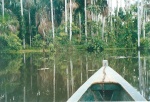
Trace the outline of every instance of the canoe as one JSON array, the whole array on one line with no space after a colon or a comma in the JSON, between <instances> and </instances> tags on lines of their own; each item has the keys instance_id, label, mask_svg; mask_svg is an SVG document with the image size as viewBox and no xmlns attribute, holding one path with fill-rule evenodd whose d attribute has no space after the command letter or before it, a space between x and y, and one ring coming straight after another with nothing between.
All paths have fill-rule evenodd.
<instances>
[{"instance_id":1,"label":"canoe","mask_svg":"<svg viewBox=\"0 0 150 102\"><path fill-rule=\"evenodd\" d=\"M108 66L108 62L107 60L103 60L103 66L96 72L80 87L67 101L68 102L88 101L146 101L146 99L134 88L122 77L115 71L110 67Z\"/></svg>"}]
</instances>

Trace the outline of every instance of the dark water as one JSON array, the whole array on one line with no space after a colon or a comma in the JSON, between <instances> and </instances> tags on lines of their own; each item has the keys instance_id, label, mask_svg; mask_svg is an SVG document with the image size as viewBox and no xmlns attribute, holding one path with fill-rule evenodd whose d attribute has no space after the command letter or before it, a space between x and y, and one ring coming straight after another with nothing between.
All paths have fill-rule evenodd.
<instances>
[{"instance_id":1,"label":"dark water","mask_svg":"<svg viewBox=\"0 0 150 102\"><path fill-rule=\"evenodd\" d=\"M148 100L150 100L150 53L143 53L135 51L106 51L99 53L75 52L64 51L57 53L35 53L15 54L1 53L0 56L0 102L61 102L65 102L84 82L96 71L102 66L102 60L104 59L108 60L110 66L115 70L123 77Z\"/></svg>"}]
</instances>

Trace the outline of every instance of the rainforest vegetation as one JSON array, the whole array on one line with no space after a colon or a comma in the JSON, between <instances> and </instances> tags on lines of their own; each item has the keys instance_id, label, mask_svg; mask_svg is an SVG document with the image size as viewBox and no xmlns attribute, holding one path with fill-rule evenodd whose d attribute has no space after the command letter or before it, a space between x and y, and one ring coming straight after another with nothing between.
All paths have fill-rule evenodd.
<instances>
[{"instance_id":1,"label":"rainforest vegetation","mask_svg":"<svg viewBox=\"0 0 150 102\"><path fill-rule=\"evenodd\" d=\"M132 4L128 7L116 7L113 12L109 3L107 2L110 0L1 0L0 3L0 50L3 51L15 50L40 49L45 49L53 51L57 49L64 48L74 47L78 49L85 49L89 51L94 51L92 50L100 51L104 49L117 48L137 48L138 32L138 27L137 29L138 22L137 9L138 11L137 3ZM143 21L142 25L144 28L141 35L141 46L144 48L150 48L150 30L149 32L150 23L148 20L148 16L149 12L147 10L147 14ZM144 35L145 33L146 37L143 37Z\"/></svg>"}]
</instances>

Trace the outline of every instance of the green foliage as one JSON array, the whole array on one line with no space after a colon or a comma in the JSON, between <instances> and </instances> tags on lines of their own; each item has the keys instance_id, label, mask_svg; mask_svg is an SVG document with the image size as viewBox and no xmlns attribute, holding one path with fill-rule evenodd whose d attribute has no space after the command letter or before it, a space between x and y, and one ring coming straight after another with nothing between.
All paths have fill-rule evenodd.
<instances>
[{"instance_id":1,"label":"green foliage","mask_svg":"<svg viewBox=\"0 0 150 102\"><path fill-rule=\"evenodd\" d=\"M60 45L61 44L64 45L69 43L69 23L68 26L68 34L65 33L65 24L60 25L56 30L56 35L57 33L56 38L56 39ZM72 24L72 37L73 41L77 42L76 39L78 40L79 32L79 27L77 26L73 23Z\"/></svg>"},{"instance_id":2,"label":"green foliage","mask_svg":"<svg viewBox=\"0 0 150 102\"><path fill-rule=\"evenodd\" d=\"M145 32L147 37L150 37L150 28L149 30L150 26L150 22L147 22L145 28Z\"/></svg>"},{"instance_id":3,"label":"green foliage","mask_svg":"<svg viewBox=\"0 0 150 102\"><path fill-rule=\"evenodd\" d=\"M55 43L65 45L63 44L67 44L69 38L67 34L65 32L65 24L60 25L56 30L57 34L56 36Z\"/></svg>"},{"instance_id":4,"label":"green foliage","mask_svg":"<svg viewBox=\"0 0 150 102\"><path fill-rule=\"evenodd\" d=\"M63 45L67 44L69 40L67 39L69 38L66 34L62 32L61 34L60 32L60 36L56 36L56 37L55 41L56 39L58 43L62 45Z\"/></svg>"},{"instance_id":5,"label":"green foliage","mask_svg":"<svg viewBox=\"0 0 150 102\"><path fill-rule=\"evenodd\" d=\"M18 34L19 30L18 32L19 23L15 16L10 16L7 12L4 17L3 19L1 15L0 18L0 34L7 33L5 34L13 33Z\"/></svg>"},{"instance_id":6,"label":"green foliage","mask_svg":"<svg viewBox=\"0 0 150 102\"><path fill-rule=\"evenodd\" d=\"M18 35L18 30L19 24L15 16L13 15L9 15L8 11L7 13L6 11L5 14L4 19L1 15L0 18L0 50L6 50L4 51L9 50L20 50L21 48L21 41L17 35Z\"/></svg>"},{"instance_id":7,"label":"green foliage","mask_svg":"<svg viewBox=\"0 0 150 102\"><path fill-rule=\"evenodd\" d=\"M0 37L0 50L20 50L21 48L21 41L17 36L16 34L11 34L13 33L6 35L8 34L1 34Z\"/></svg>"},{"instance_id":8,"label":"green foliage","mask_svg":"<svg viewBox=\"0 0 150 102\"><path fill-rule=\"evenodd\" d=\"M32 44L33 47L42 47L43 45L43 40L41 35L39 34L37 34L37 36L36 34L32 40L33 41Z\"/></svg>"},{"instance_id":9,"label":"green foliage","mask_svg":"<svg viewBox=\"0 0 150 102\"><path fill-rule=\"evenodd\" d=\"M99 6L97 5L90 5L86 8L95 14L98 12L96 11L100 12L101 10Z\"/></svg>"},{"instance_id":10,"label":"green foliage","mask_svg":"<svg viewBox=\"0 0 150 102\"><path fill-rule=\"evenodd\" d=\"M97 37L92 38L94 39L89 40L86 46L87 46L87 50L90 52L96 51L100 51L104 50L105 46L106 48L106 43L102 40Z\"/></svg>"},{"instance_id":11,"label":"green foliage","mask_svg":"<svg viewBox=\"0 0 150 102\"><path fill-rule=\"evenodd\" d=\"M124 16L122 9L119 13L118 17L116 16L113 17L113 26L111 26L108 24L109 25L106 29L107 34L106 38L107 36L109 46L113 47L124 48L131 48L136 47L137 41L137 20L136 18L132 18L132 15L129 13L127 12ZM112 29L111 31L109 30Z\"/></svg>"},{"instance_id":12,"label":"green foliage","mask_svg":"<svg viewBox=\"0 0 150 102\"><path fill-rule=\"evenodd\" d=\"M108 5L107 0L102 0L94 1L93 5L88 4L87 7L87 15L88 19L87 24L87 33L88 37L85 36L85 21L84 2L81 0L75 0L73 11L72 35L72 38L71 43L69 39L70 25L68 21L68 32L66 35L65 29L65 25L63 22L65 16L64 14L65 10L64 7L65 5L63 0L54 0L53 3L54 11L55 17L54 15L55 31L55 39L53 39L52 34L51 32L47 32L51 30L51 18L49 18L51 14L50 13L50 3L52 3L48 0L34 0L30 1L30 0L23 3L23 8L24 12L23 16L21 16L20 9L20 1L16 0L12 1L14 2L9 3L9 0L5 1L5 14L4 19L1 15L0 18L0 34L2 34L0 39L1 41L1 49L3 49L7 46L11 49L21 49L16 47L16 46L20 46L20 41L12 39L13 38L17 39L16 37L11 35L10 33L17 34L16 36L19 36L19 39L23 40L23 38L25 38L26 44L29 45L30 43L30 36L35 38L32 38L32 47L47 48L52 47L53 50L54 46L61 47L67 45L82 45L86 44L86 42L89 48L93 48L94 50L98 50L105 47L107 42L110 48L111 47L127 48L131 48L138 44L137 43L137 18L130 13L133 11L133 13L137 11L136 5L130 7L132 8L127 11L124 11L124 10L120 8L119 12L115 11L116 15L111 15L112 19L112 23L111 20L108 16ZM102 25L102 21L96 20L97 19L92 20L90 14L91 12L95 18L99 14L106 17L106 22L104 30L104 41L101 40ZM146 33L149 37L150 36L149 27L150 27L150 23L148 22L146 26ZM80 14L81 25L79 28L79 12ZM40 13L44 11L44 15L40 15L42 14ZM13 44L13 42L18 42L18 44ZM45 32L45 37L44 35L42 36ZM87 42L86 41L85 39L87 39ZM42 32L45 31L44 33Z\"/></svg>"},{"instance_id":13,"label":"green foliage","mask_svg":"<svg viewBox=\"0 0 150 102\"><path fill-rule=\"evenodd\" d=\"M73 23L72 24L72 34L75 35L79 34L79 30L80 30L78 26Z\"/></svg>"},{"instance_id":14,"label":"green foliage","mask_svg":"<svg viewBox=\"0 0 150 102\"><path fill-rule=\"evenodd\" d=\"M49 46L50 51L52 52L56 51L55 50L54 44L50 43Z\"/></svg>"},{"instance_id":15,"label":"green foliage","mask_svg":"<svg viewBox=\"0 0 150 102\"><path fill-rule=\"evenodd\" d=\"M107 9L108 3L107 5L107 0L98 0L96 3L99 7L102 13L104 14L106 7Z\"/></svg>"},{"instance_id":16,"label":"green foliage","mask_svg":"<svg viewBox=\"0 0 150 102\"><path fill-rule=\"evenodd\" d=\"M141 45L141 47L145 49L150 49L150 38L144 38L146 39L142 38L140 39Z\"/></svg>"},{"instance_id":17,"label":"green foliage","mask_svg":"<svg viewBox=\"0 0 150 102\"><path fill-rule=\"evenodd\" d=\"M119 11L118 16L123 20L125 20L125 15L122 8L120 8ZM117 12L117 9L114 11Z\"/></svg>"},{"instance_id":18,"label":"green foliage","mask_svg":"<svg viewBox=\"0 0 150 102\"><path fill-rule=\"evenodd\" d=\"M1 64L0 69L0 78L1 76L0 82L0 86L2 87L6 87L4 88L0 88L0 92L5 92L5 88L10 91L6 91L9 93L10 92L13 92L11 91L17 88L15 87L19 85L17 81L18 80L20 79L20 69L22 65L22 55L20 54L16 54L12 53L14 54L7 53L3 53L1 54L0 55L0 66ZM7 80L6 80L2 82L3 78L6 78L7 76Z\"/></svg>"},{"instance_id":19,"label":"green foliage","mask_svg":"<svg viewBox=\"0 0 150 102\"><path fill-rule=\"evenodd\" d=\"M92 29L92 33L96 34L97 32L101 32L100 28L101 22L93 21L88 21L87 23L89 27L88 30L88 32L91 32ZM90 27L91 27L91 28L90 29Z\"/></svg>"}]
</instances>

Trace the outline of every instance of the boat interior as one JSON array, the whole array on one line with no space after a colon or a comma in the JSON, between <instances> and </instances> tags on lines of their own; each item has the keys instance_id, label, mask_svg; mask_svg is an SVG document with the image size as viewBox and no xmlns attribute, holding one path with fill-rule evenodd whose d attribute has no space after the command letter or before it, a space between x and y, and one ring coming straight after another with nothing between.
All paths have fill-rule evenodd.
<instances>
[{"instance_id":1,"label":"boat interior","mask_svg":"<svg viewBox=\"0 0 150 102\"><path fill-rule=\"evenodd\" d=\"M79 101L134 101L130 95L130 94L126 92L120 84L116 83L95 83L97 84L92 84L86 91L82 96Z\"/></svg>"}]
</instances>

